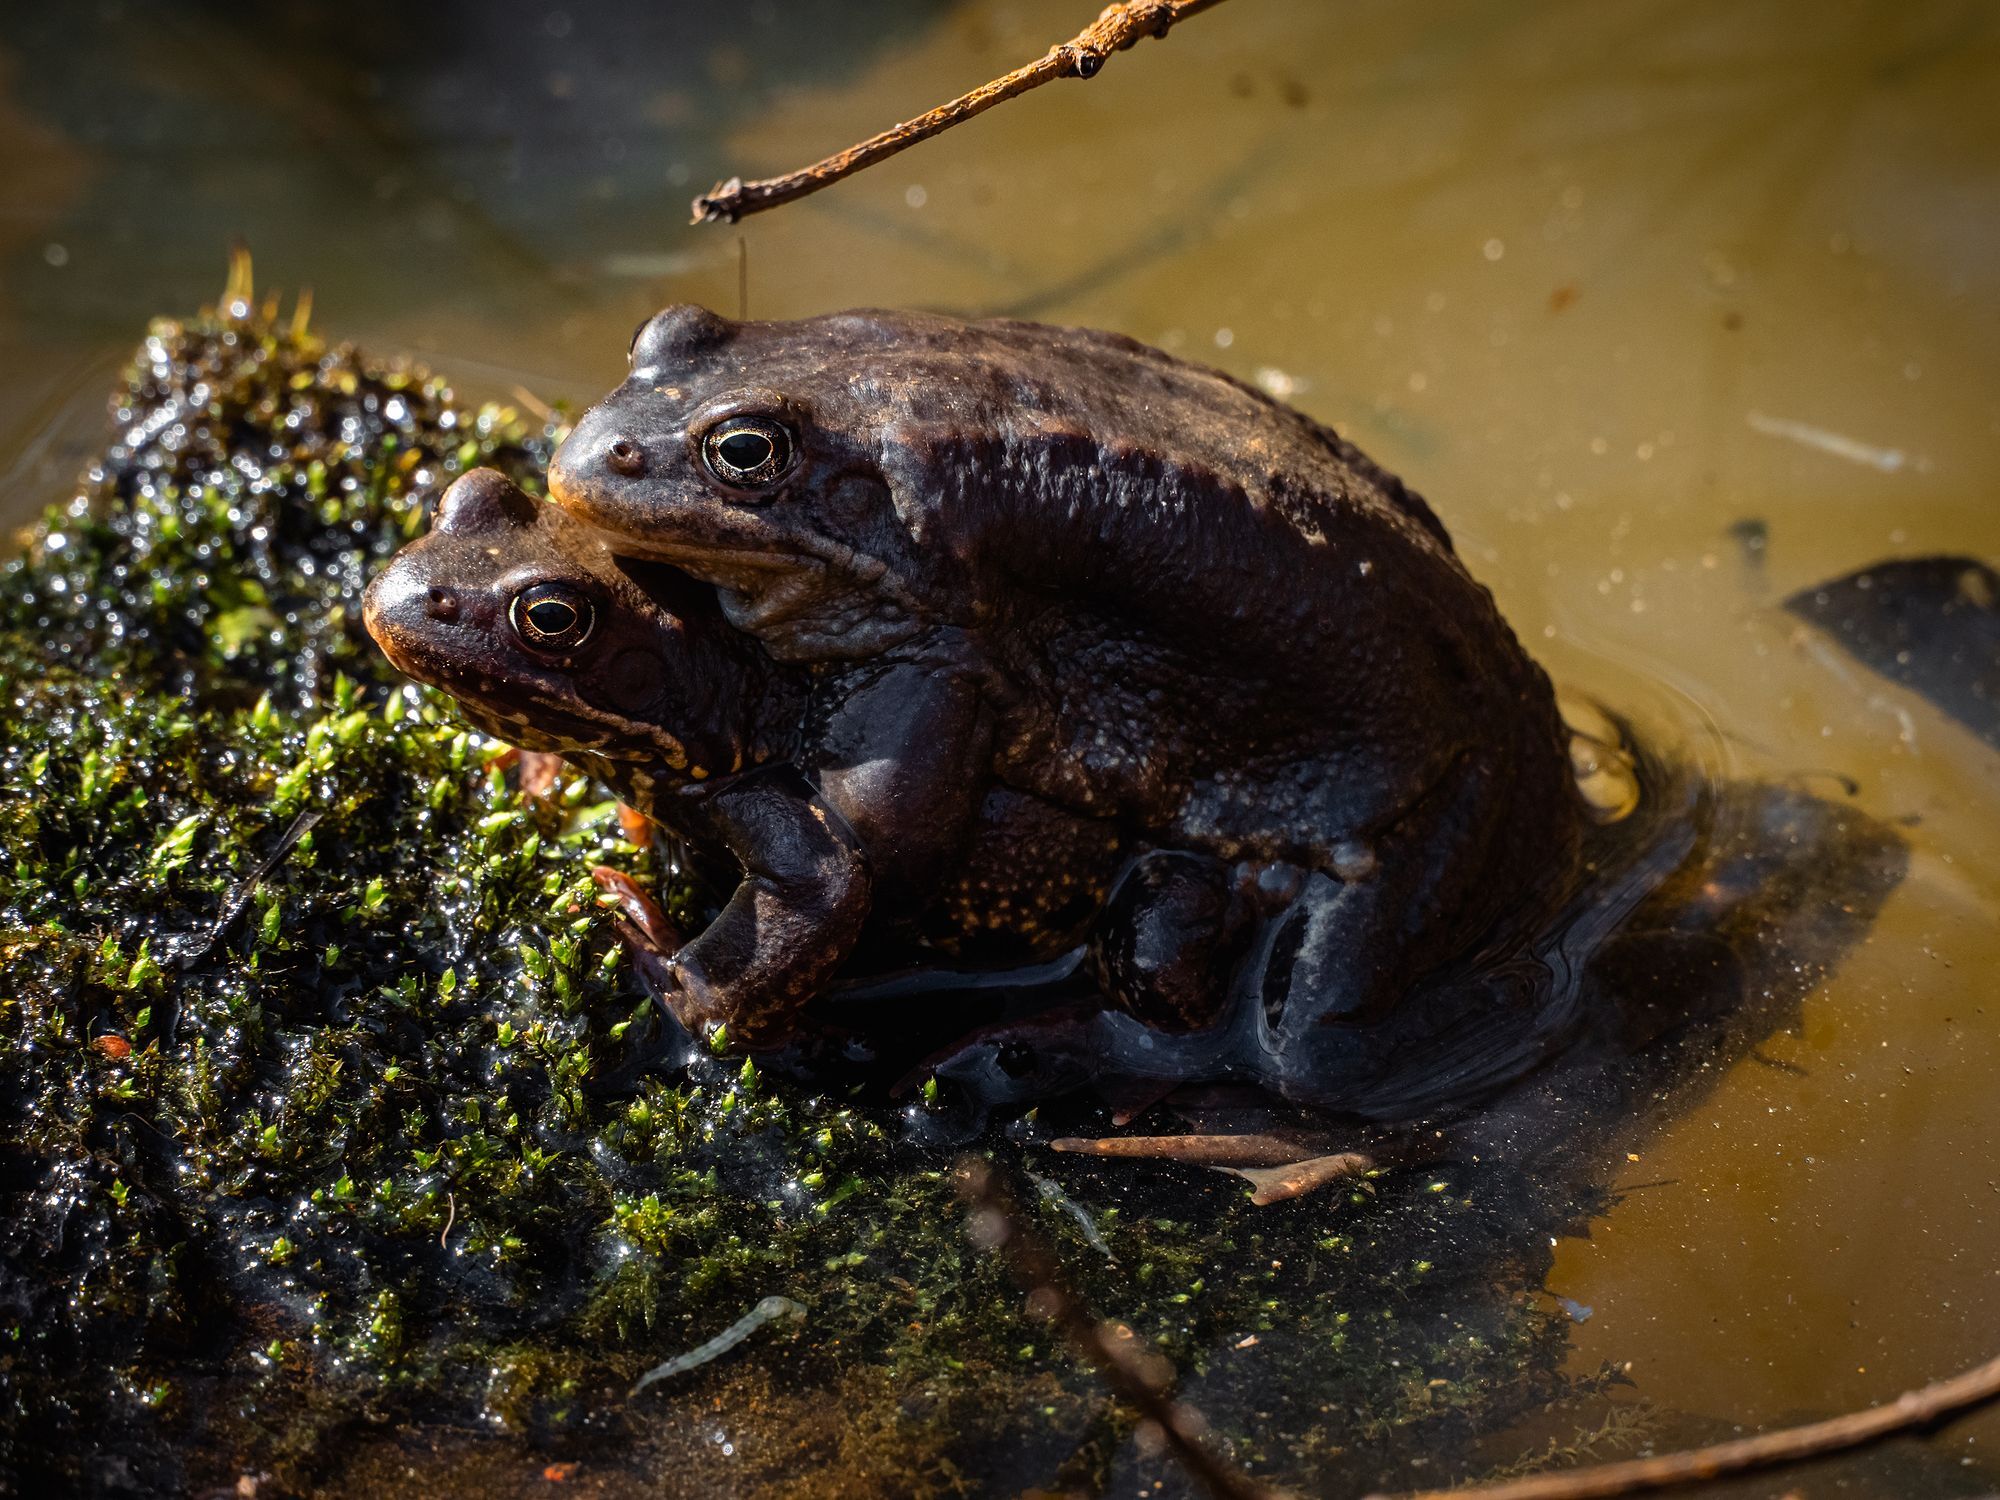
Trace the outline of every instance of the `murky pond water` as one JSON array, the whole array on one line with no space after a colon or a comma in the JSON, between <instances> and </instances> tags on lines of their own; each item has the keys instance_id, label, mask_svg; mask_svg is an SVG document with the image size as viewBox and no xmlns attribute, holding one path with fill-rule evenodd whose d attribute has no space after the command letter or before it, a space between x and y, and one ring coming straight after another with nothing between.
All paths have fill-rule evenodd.
<instances>
[{"instance_id":1,"label":"murky pond water","mask_svg":"<svg viewBox=\"0 0 2000 1500\"><path fill-rule=\"evenodd\" d=\"M0 521L23 524L101 443L101 393L147 317L210 297L232 233L248 239L265 282L315 288L321 323L380 352L416 351L472 392L590 399L618 379L632 325L665 301L698 300L775 318L870 302L1100 324L1220 365L1332 421L1430 497L1473 567L1556 678L1622 707L1722 778L1816 773L1815 788L1905 830L1910 875L1795 1028L1772 1037L1626 1163L1619 1203L1556 1251L1549 1289L1592 1312L1570 1335L1573 1370L1620 1364L1683 1436L1850 1408L1956 1370L2000 1350L2000 1130L1988 1090L2000 1063L2000 759L1960 725L1859 666L1778 608L1791 591L1889 555L2000 550L2000 12L1978 0L1817 3L1238 0L1118 59L1093 83L1056 85L820 196L731 230L685 228L685 200L716 177L791 167L1025 59L1081 24L1090 4L870 3L465 8L464 19L368 4L244 25L224 7L16 7L0 17L0 267ZM2000 1418L1983 1417L1916 1449L1840 1469L1863 1493L1964 1494L2000 1487Z\"/></svg>"}]
</instances>

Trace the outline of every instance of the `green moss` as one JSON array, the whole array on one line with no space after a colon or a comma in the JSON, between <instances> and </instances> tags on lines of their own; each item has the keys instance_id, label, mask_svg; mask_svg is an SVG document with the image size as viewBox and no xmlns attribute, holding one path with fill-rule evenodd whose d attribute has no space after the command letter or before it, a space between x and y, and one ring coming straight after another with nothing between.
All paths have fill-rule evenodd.
<instances>
[{"instance_id":1,"label":"green moss","mask_svg":"<svg viewBox=\"0 0 2000 1500\"><path fill-rule=\"evenodd\" d=\"M0 1468L74 1486L111 1430L147 1485L229 1477L242 1454L301 1483L338 1482L354 1421L489 1422L539 1441L611 1440L631 1478L697 1460L664 1425L689 1392L742 1407L745 1428L812 1435L827 1493L887 1484L933 1493L1004 1459L1010 1473L1103 1477L1129 1428L963 1235L945 1160L906 1143L893 1110L814 1094L754 1064L702 1054L682 1063L618 956L585 870L601 862L657 877L580 777L530 806L509 787L502 748L460 727L447 700L397 681L358 628L360 591L376 565L423 525L420 500L467 467L492 464L533 486L558 430L502 409L461 407L440 381L242 310L153 327L112 403L118 438L0 579L0 1003L4 1293L14 1314L0 1361ZM1553 1386L1561 1324L1528 1295L1540 1263L1517 1261L1521 1209L1507 1184L1392 1175L1353 1197L1257 1210L1224 1178L1076 1164L1061 1176L1097 1217L1112 1263L1057 1204L1026 1200L1094 1306L1163 1348L1240 1457L1297 1476L1474 1432ZM774 1384L756 1343L627 1409L621 1394L642 1369L703 1340L774 1291L807 1305L805 1324L776 1333L792 1378ZM796 1494L802 1460L754 1482ZM1011 1166L1029 1149L997 1136L983 1147Z\"/></svg>"}]
</instances>

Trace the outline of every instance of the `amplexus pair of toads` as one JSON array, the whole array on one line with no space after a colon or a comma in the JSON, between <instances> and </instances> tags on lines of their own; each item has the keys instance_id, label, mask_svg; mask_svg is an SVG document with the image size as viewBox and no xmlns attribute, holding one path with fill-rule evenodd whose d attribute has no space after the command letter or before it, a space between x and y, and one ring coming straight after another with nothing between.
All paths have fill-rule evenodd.
<instances>
[{"instance_id":1,"label":"amplexus pair of toads","mask_svg":"<svg viewBox=\"0 0 2000 1500\"><path fill-rule=\"evenodd\" d=\"M884 936L957 954L1025 959L1088 943L1105 1006L1070 1024L1107 1068L1159 1076L1250 1076L1285 1094L1336 1103L1369 1097L1365 1071L1422 1045L1403 1018L1428 977L1521 941L1571 890L1587 817L1552 692L1422 499L1329 429L1227 377L1106 332L871 310L790 322L738 322L675 306L638 330L626 380L578 421L550 468L551 508L487 472L463 477L442 502L434 531L395 559L369 592L368 626L402 670L454 693L492 734L579 760L664 827L740 866L741 883L708 927L657 966L665 1003L683 1023L755 1047L782 1042L859 946Z\"/></svg>"}]
</instances>

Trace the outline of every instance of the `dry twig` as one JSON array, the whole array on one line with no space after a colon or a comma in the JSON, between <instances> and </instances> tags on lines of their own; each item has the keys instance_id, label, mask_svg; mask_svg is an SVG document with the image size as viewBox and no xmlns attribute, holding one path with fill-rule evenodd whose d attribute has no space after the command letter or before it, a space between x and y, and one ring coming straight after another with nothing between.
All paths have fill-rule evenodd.
<instances>
[{"instance_id":1,"label":"dry twig","mask_svg":"<svg viewBox=\"0 0 2000 1500\"><path fill-rule=\"evenodd\" d=\"M1038 59L953 100L805 168L777 177L746 182L734 177L693 199L693 222L735 222L745 215L770 209L816 191L975 116L996 105L1061 77L1093 78L1111 55L1148 36L1163 36L1175 24L1222 1L1218 0L1124 0L1107 8L1075 38L1055 46Z\"/></svg>"},{"instance_id":2,"label":"dry twig","mask_svg":"<svg viewBox=\"0 0 2000 1500\"><path fill-rule=\"evenodd\" d=\"M1547 1474L1491 1485L1422 1493L1408 1500L1599 1500L1710 1481L1753 1469L1792 1464L1855 1448L1889 1436L1925 1429L2000 1398L2000 1357L1960 1375L1904 1394L1887 1404L1821 1421L1697 1449L1555 1474Z\"/></svg>"},{"instance_id":3,"label":"dry twig","mask_svg":"<svg viewBox=\"0 0 2000 1500\"><path fill-rule=\"evenodd\" d=\"M1199 1413L1167 1396L1170 1371L1162 1357L1140 1343L1128 1327L1095 1319L1066 1287L1055 1255L1027 1226L985 1163L967 1159L959 1168L960 1193L972 1212L967 1231L981 1248L998 1250L1027 1296L1029 1312L1057 1328L1070 1345L1096 1368L1118 1398L1137 1410L1158 1432L1175 1457L1213 1494L1228 1500L1289 1500L1282 1492L1261 1484L1213 1454L1200 1438L1206 1426Z\"/></svg>"}]
</instances>

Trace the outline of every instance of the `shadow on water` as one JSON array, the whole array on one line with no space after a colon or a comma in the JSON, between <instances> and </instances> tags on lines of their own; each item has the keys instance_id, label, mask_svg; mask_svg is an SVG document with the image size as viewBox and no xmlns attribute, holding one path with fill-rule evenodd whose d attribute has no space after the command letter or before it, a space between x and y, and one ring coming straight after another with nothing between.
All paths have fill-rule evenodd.
<instances>
[{"instance_id":1,"label":"shadow on water","mask_svg":"<svg viewBox=\"0 0 2000 1500\"><path fill-rule=\"evenodd\" d=\"M1974 558L1939 556L1884 561L1795 594L1785 601L1787 611L1828 633L1833 641L1873 671L1916 692L1967 727L1992 749L2000 750L2000 574Z\"/></svg>"}]
</instances>

